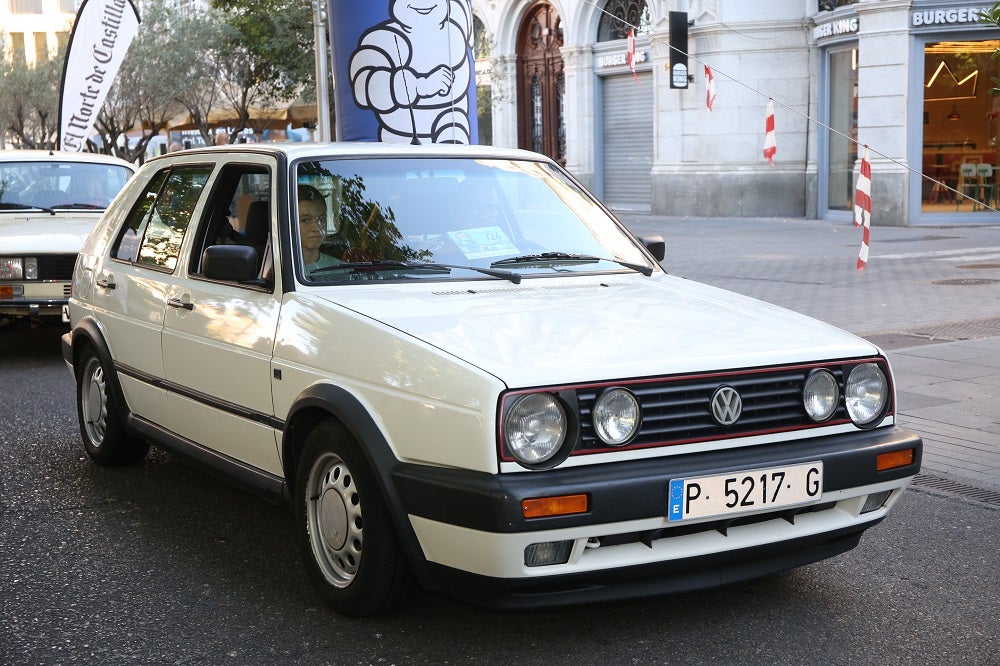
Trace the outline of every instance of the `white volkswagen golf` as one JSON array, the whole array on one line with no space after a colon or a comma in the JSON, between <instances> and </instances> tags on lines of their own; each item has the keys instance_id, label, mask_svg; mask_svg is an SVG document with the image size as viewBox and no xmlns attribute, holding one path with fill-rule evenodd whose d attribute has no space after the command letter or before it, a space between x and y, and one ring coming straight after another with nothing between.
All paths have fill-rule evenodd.
<instances>
[{"instance_id":1,"label":"white volkswagen golf","mask_svg":"<svg viewBox=\"0 0 1000 666\"><path fill-rule=\"evenodd\" d=\"M341 613L364 616L399 608L421 587L497 607L528 607L636 597L702 588L769 574L847 551L888 512L919 468L923 442L895 425L895 400L889 362L877 347L843 331L787 310L664 273L662 239L637 239L561 167L534 153L479 147L406 147L375 144L276 144L231 146L174 153L149 161L114 202L85 246L76 266L64 354L76 380L81 435L90 458L102 465L140 462L152 443L290 506L310 574L320 595Z\"/></svg>"}]
</instances>

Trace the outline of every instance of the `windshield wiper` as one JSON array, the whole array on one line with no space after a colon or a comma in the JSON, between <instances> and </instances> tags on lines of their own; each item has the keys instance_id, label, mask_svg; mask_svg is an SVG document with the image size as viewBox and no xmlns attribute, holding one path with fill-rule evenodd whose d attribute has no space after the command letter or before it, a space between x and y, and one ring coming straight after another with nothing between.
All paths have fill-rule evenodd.
<instances>
[{"instance_id":1,"label":"windshield wiper","mask_svg":"<svg viewBox=\"0 0 1000 666\"><path fill-rule=\"evenodd\" d=\"M0 209L31 210L40 210L55 216L56 212L51 208L32 204L25 204L17 202L0 202Z\"/></svg>"},{"instance_id":2,"label":"windshield wiper","mask_svg":"<svg viewBox=\"0 0 1000 666\"><path fill-rule=\"evenodd\" d=\"M378 260L363 262L346 262L311 271L311 275L315 275L336 272L340 270L348 270L363 269L378 270L384 268L397 268L421 270L443 270L449 273L451 269L469 270L501 279L508 280L515 284L519 284L521 280L520 274L509 271L463 265L442 264L427 262L407 262L395 260Z\"/></svg>"},{"instance_id":3,"label":"windshield wiper","mask_svg":"<svg viewBox=\"0 0 1000 666\"><path fill-rule=\"evenodd\" d=\"M87 203L67 203L65 204L61 204L53 207L56 208L90 210L104 210L106 207L102 205L91 204Z\"/></svg>"},{"instance_id":4,"label":"windshield wiper","mask_svg":"<svg viewBox=\"0 0 1000 666\"><path fill-rule=\"evenodd\" d=\"M492 266L539 264L549 264L562 262L571 263L594 263L604 261L612 262L641 273L646 276L652 275L653 269L648 266L619 260L580 254L560 252L545 252L536 254L529 254L512 257L492 262Z\"/></svg>"}]
</instances>

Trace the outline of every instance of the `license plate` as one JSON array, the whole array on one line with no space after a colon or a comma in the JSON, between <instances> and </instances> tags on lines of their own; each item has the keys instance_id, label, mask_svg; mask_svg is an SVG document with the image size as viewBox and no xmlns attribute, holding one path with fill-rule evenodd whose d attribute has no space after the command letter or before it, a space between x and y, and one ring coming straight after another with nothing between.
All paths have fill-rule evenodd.
<instances>
[{"instance_id":1,"label":"license plate","mask_svg":"<svg viewBox=\"0 0 1000 666\"><path fill-rule=\"evenodd\" d=\"M670 521L677 521L718 516L722 516L808 504L818 501L821 497L823 468L821 461L797 465L742 471L718 475L697 477L686 479L674 479L669 482L669 496L668 517Z\"/></svg>"}]
</instances>

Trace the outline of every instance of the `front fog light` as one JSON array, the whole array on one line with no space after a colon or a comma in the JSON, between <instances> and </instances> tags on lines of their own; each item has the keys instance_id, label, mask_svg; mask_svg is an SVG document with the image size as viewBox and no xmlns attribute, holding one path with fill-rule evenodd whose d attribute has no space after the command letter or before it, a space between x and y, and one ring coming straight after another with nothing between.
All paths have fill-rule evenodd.
<instances>
[{"instance_id":1,"label":"front fog light","mask_svg":"<svg viewBox=\"0 0 1000 666\"><path fill-rule=\"evenodd\" d=\"M572 539L566 541L546 542L531 544L525 548L524 555L524 562L526 566L533 567L554 565L567 563L571 554L573 543Z\"/></svg>"},{"instance_id":2,"label":"front fog light","mask_svg":"<svg viewBox=\"0 0 1000 666\"><path fill-rule=\"evenodd\" d=\"M622 388L613 388L603 393L596 402L593 409L593 425L596 433L601 440L610 446L621 446L627 443L635 434L638 430L641 422L639 405L637 400L631 392Z\"/></svg>"},{"instance_id":3,"label":"front fog light","mask_svg":"<svg viewBox=\"0 0 1000 666\"><path fill-rule=\"evenodd\" d=\"M892 491L883 491L868 495L860 513L863 514L875 511L881 509L890 496Z\"/></svg>"},{"instance_id":4,"label":"front fog light","mask_svg":"<svg viewBox=\"0 0 1000 666\"><path fill-rule=\"evenodd\" d=\"M881 369L875 363L864 363L852 368L845 385L845 402L850 417L855 424L861 426L868 425L882 416L889 399L889 387L887 379Z\"/></svg>"}]
</instances>

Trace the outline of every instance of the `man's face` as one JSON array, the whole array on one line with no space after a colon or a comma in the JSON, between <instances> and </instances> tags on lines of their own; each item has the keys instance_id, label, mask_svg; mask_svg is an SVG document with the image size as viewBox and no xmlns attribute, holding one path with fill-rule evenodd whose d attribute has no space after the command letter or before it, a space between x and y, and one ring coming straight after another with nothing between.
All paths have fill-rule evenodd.
<instances>
[{"instance_id":1,"label":"man's face","mask_svg":"<svg viewBox=\"0 0 1000 666\"><path fill-rule=\"evenodd\" d=\"M312 200L299 201L299 224L300 236L303 249L309 251L317 251L325 239L326 233L326 207L322 201Z\"/></svg>"}]
</instances>

